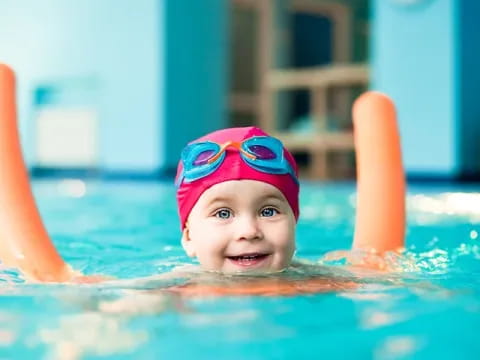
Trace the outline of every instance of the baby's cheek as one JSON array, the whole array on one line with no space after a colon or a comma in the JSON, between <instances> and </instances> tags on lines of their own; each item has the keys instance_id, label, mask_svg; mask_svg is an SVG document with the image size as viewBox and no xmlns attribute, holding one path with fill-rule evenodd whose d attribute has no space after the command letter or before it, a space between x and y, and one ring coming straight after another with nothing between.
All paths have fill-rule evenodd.
<instances>
[{"instance_id":1,"label":"baby's cheek","mask_svg":"<svg viewBox=\"0 0 480 360\"><path fill-rule=\"evenodd\" d=\"M295 245L295 234L291 229L287 227L284 227L280 228L280 227L274 230L276 230L275 238L280 246L287 248L294 247Z\"/></svg>"},{"instance_id":2,"label":"baby's cheek","mask_svg":"<svg viewBox=\"0 0 480 360\"><path fill-rule=\"evenodd\" d=\"M204 243L200 250L202 259L207 262L211 264L215 263L216 264L220 263L221 259L222 261L224 257L224 249L221 243L216 241L212 239L211 238L208 242Z\"/></svg>"}]
</instances>

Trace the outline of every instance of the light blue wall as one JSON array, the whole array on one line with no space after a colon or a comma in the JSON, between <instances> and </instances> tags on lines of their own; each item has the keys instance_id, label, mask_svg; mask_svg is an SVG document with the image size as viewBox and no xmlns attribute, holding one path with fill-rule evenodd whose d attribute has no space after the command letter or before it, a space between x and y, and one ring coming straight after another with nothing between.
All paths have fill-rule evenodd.
<instances>
[{"instance_id":1,"label":"light blue wall","mask_svg":"<svg viewBox=\"0 0 480 360\"><path fill-rule=\"evenodd\" d=\"M33 93L39 87L52 87L57 90L83 84L81 92L86 97L76 99L78 104L92 105L98 108L100 119L100 165L103 170L117 172L153 172L173 166L177 160L180 147L187 141L205 132L225 125L227 76L226 39L227 3L222 0L197 1L179 0L88 0L76 1L54 0L0 0L0 60L13 66L18 76L18 94L20 127L27 162L32 165L33 157L34 120Z\"/></svg>"},{"instance_id":2,"label":"light blue wall","mask_svg":"<svg viewBox=\"0 0 480 360\"><path fill-rule=\"evenodd\" d=\"M432 176L454 176L458 173L460 164L460 147L458 135L459 113L458 91L459 83L458 41L457 28L459 21L455 0L422 0L413 5L400 5L400 0L374 0L372 4L373 11L371 32L372 36L372 87L389 94L397 103L406 173Z\"/></svg>"},{"instance_id":3,"label":"light blue wall","mask_svg":"<svg viewBox=\"0 0 480 360\"><path fill-rule=\"evenodd\" d=\"M154 0L131 1L127 0L93 0L73 1L53 0L31 1L0 0L0 59L14 67L18 75L19 114L26 157L31 162L33 155L33 120L32 95L35 87L88 79L98 88L91 90L99 94L96 98L100 119L100 165L107 170L113 169L118 170L131 169L143 171L157 168L159 163L159 102L161 88L158 81L161 64L159 23L160 17L158 2Z\"/></svg>"},{"instance_id":4,"label":"light blue wall","mask_svg":"<svg viewBox=\"0 0 480 360\"><path fill-rule=\"evenodd\" d=\"M224 0L193 1L189 0L164 1L164 52L167 71L164 74L165 93L163 115L166 119L165 130L168 135L165 144L166 164L170 167L174 167L178 161L180 152L185 144L206 133L227 126L228 64L228 12L229 2Z\"/></svg>"}]
</instances>

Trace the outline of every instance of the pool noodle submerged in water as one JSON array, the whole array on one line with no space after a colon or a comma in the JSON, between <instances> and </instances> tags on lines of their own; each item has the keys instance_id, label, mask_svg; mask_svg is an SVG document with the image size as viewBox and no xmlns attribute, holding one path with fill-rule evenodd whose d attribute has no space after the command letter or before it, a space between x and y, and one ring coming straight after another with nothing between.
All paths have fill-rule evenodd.
<instances>
[{"instance_id":1,"label":"pool noodle submerged in water","mask_svg":"<svg viewBox=\"0 0 480 360\"><path fill-rule=\"evenodd\" d=\"M403 247L405 220L405 186L399 138L394 105L388 97L378 92L366 92L356 101L353 108L357 165L357 213L353 248L381 254L390 251L397 251ZM19 268L29 280L49 282L64 282L79 279L78 274L69 267L56 250L44 226L32 193L26 168L23 160L17 127L15 99L15 79L13 71L6 65L0 64L0 259L5 265ZM290 284L286 284L286 294L296 290ZM277 290L279 285L275 282Z\"/></svg>"}]
</instances>

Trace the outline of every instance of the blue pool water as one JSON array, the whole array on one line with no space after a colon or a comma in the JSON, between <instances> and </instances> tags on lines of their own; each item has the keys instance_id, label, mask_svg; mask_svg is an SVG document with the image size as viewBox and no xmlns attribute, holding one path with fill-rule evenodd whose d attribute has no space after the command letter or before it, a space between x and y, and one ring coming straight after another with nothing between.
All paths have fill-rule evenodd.
<instances>
[{"instance_id":1,"label":"blue pool water","mask_svg":"<svg viewBox=\"0 0 480 360\"><path fill-rule=\"evenodd\" d=\"M53 182L36 182L34 187L39 206L49 231L61 253L73 267L89 274L108 274L120 280L98 285L42 285L25 283L16 271L4 268L0 269L0 358L109 359L135 358L140 359L213 359L357 358L362 359L475 359L480 350L477 333L480 326L480 195L474 187L411 187L408 196L407 252L401 257L390 260L403 271L386 274L368 274L358 290L283 297L242 296L182 298L161 291L173 284L168 281L143 281L138 279L167 271L190 262L180 247L173 186L167 184L151 183L100 183L69 180ZM302 215L298 228L298 258L321 264L334 273L343 273L342 261L323 261L321 256L332 250L348 249L353 235L355 192L352 184L326 185L305 184L301 193Z\"/></svg>"}]
</instances>

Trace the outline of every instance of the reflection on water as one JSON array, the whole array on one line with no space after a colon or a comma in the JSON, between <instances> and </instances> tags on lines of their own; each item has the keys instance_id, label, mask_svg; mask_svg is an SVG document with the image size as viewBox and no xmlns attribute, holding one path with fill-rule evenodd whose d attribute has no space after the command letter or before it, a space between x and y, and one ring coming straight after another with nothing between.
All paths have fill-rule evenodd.
<instances>
[{"instance_id":1,"label":"reflection on water","mask_svg":"<svg viewBox=\"0 0 480 360\"><path fill-rule=\"evenodd\" d=\"M37 333L40 341L49 347L47 357L58 359L66 359L70 360L79 359L86 355L93 355L102 356L120 353L127 353L131 352L140 345L148 340L148 333L144 330L130 330L126 325L126 319L121 317L112 317L106 316L100 313L80 313L80 314L61 315L55 327L39 329Z\"/></svg>"}]
</instances>

